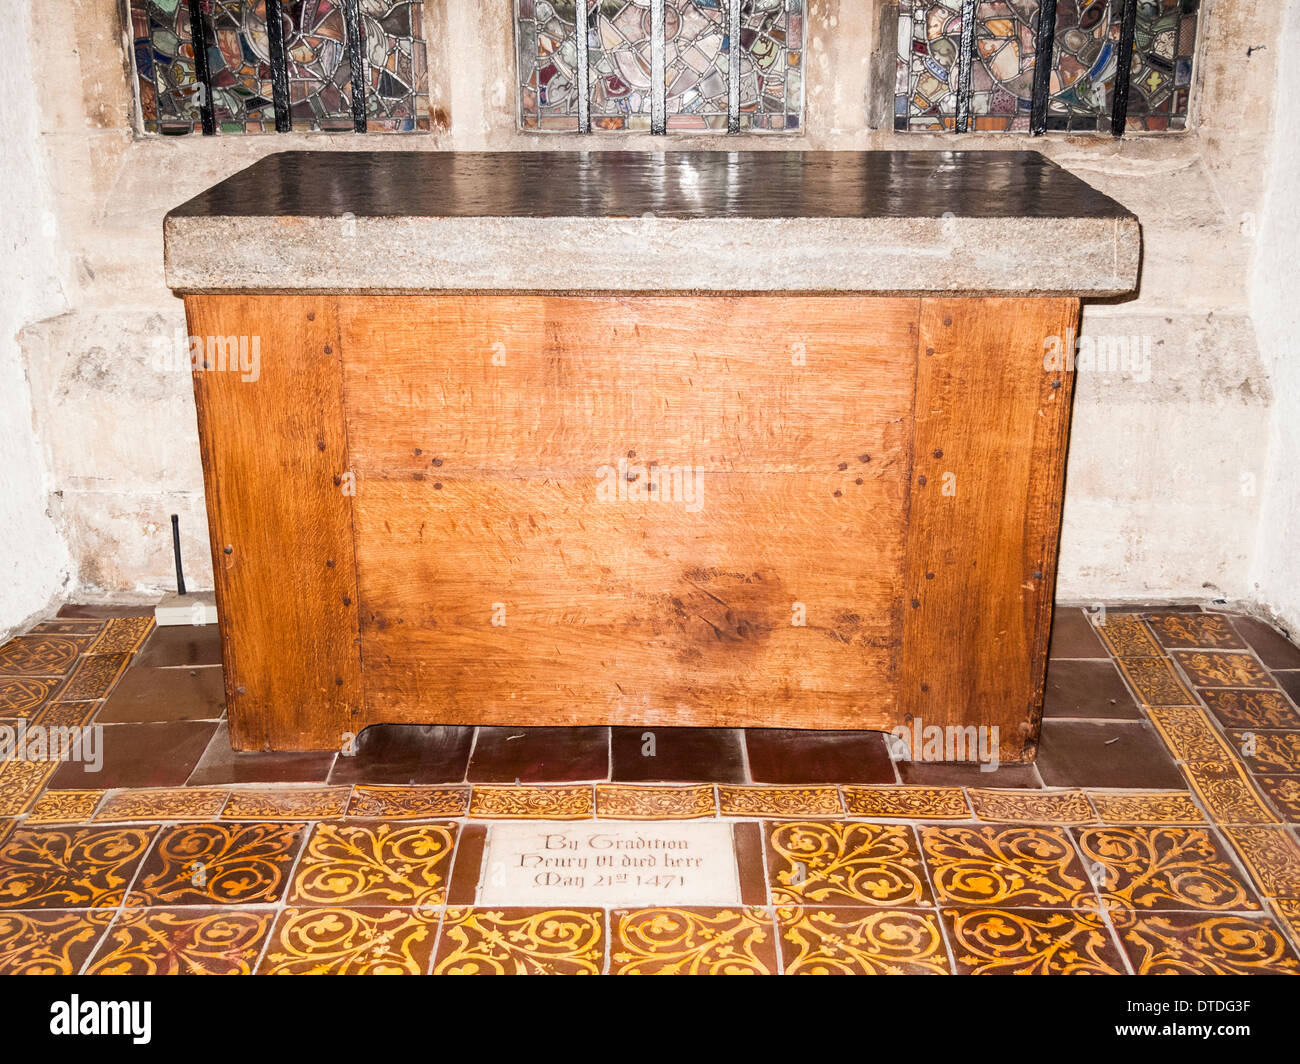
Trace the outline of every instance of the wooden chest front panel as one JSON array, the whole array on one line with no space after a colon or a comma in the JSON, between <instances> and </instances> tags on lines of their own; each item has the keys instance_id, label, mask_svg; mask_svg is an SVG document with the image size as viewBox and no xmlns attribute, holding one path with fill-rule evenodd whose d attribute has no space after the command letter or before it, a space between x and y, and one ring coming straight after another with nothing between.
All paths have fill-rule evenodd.
<instances>
[{"instance_id":1,"label":"wooden chest front panel","mask_svg":"<svg viewBox=\"0 0 1300 1064\"><path fill-rule=\"evenodd\" d=\"M896 714L910 424L919 300L854 298L442 297L340 300L347 435L357 484L355 515L365 698L373 719L500 723L668 723L842 727L885 726Z\"/></svg>"}]
</instances>

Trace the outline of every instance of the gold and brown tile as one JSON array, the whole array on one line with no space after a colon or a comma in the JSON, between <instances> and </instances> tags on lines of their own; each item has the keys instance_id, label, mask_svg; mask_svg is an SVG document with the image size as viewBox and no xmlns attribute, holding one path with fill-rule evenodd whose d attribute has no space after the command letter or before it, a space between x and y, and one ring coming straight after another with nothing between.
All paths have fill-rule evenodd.
<instances>
[{"instance_id":1,"label":"gold and brown tile","mask_svg":"<svg viewBox=\"0 0 1300 1064\"><path fill-rule=\"evenodd\" d=\"M1181 912L1112 912L1110 917L1137 975L1196 974L1242 975L1247 974L1300 974L1300 960L1274 921L1263 915L1222 914L1210 915Z\"/></svg>"},{"instance_id":2,"label":"gold and brown tile","mask_svg":"<svg viewBox=\"0 0 1300 1064\"><path fill-rule=\"evenodd\" d=\"M25 825L65 823L76 824L89 821L104 796L104 792L100 790L49 790L41 794L25 818Z\"/></svg>"},{"instance_id":3,"label":"gold and brown tile","mask_svg":"<svg viewBox=\"0 0 1300 1064\"><path fill-rule=\"evenodd\" d=\"M1064 828L1043 826L985 827L952 826L925 826L920 829L922 847L939 904L982 906L1088 908L1097 905L1093 888Z\"/></svg>"},{"instance_id":4,"label":"gold and brown tile","mask_svg":"<svg viewBox=\"0 0 1300 1064\"><path fill-rule=\"evenodd\" d=\"M138 821L209 820L218 817L226 803L230 792L221 788L169 788L124 790L110 794L94 817L95 821Z\"/></svg>"},{"instance_id":5,"label":"gold and brown tile","mask_svg":"<svg viewBox=\"0 0 1300 1064\"><path fill-rule=\"evenodd\" d=\"M70 728L83 727L90 722L102 703L95 701L73 701L69 702L51 702L44 705L33 719L33 723L47 728L60 727Z\"/></svg>"},{"instance_id":6,"label":"gold and brown tile","mask_svg":"<svg viewBox=\"0 0 1300 1064\"><path fill-rule=\"evenodd\" d=\"M0 975L68 975L77 974L113 919L114 912L107 910L0 911Z\"/></svg>"},{"instance_id":7,"label":"gold and brown tile","mask_svg":"<svg viewBox=\"0 0 1300 1064\"><path fill-rule=\"evenodd\" d=\"M1139 615L1109 612L1103 624L1099 618L1093 618L1094 629L1112 655L1117 658L1130 657L1136 658L1157 657L1162 654L1162 648Z\"/></svg>"},{"instance_id":8,"label":"gold and brown tile","mask_svg":"<svg viewBox=\"0 0 1300 1064\"><path fill-rule=\"evenodd\" d=\"M77 635L95 637L102 631L106 623L104 620L69 618L53 618L39 623L34 626L32 632L40 634Z\"/></svg>"},{"instance_id":9,"label":"gold and brown tile","mask_svg":"<svg viewBox=\"0 0 1300 1064\"><path fill-rule=\"evenodd\" d=\"M86 652L98 655L120 653L133 654L139 649L154 627L154 618L149 616L112 618L108 620L98 636Z\"/></svg>"},{"instance_id":10,"label":"gold and brown tile","mask_svg":"<svg viewBox=\"0 0 1300 1064\"><path fill-rule=\"evenodd\" d=\"M258 968L259 974L418 974L427 973L437 936L438 916L431 912L401 909L300 909L286 909L278 919Z\"/></svg>"},{"instance_id":11,"label":"gold and brown tile","mask_svg":"<svg viewBox=\"0 0 1300 1064\"><path fill-rule=\"evenodd\" d=\"M26 812L35 802L42 789L58 769L60 763L56 761L36 761L12 758L0 763L0 816L18 816Z\"/></svg>"},{"instance_id":12,"label":"gold and brown tile","mask_svg":"<svg viewBox=\"0 0 1300 1064\"><path fill-rule=\"evenodd\" d=\"M122 903L126 890L157 829L142 826L62 829L16 829L0 847L0 909L116 907Z\"/></svg>"},{"instance_id":13,"label":"gold and brown tile","mask_svg":"<svg viewBox=\"0 0 1300 1064\"><path fill-rule=\"evenodd\" d=\"M1240 763L1234 760L1219 760L1204 762L1190 762L1182 766L1193 791L1215 822L1222 824L1266 824L1278 822L1278 817L1273 813Z\"/></svg>"},{"instance_id":14,"label":"gold and brown tile","mask_svg":"<svg viewBox=\"0 0 1300 1064\"><path fill-rule=\"evenodd\" d=\"M1300 823L1300 775L1265 774L1256 776L1256 781L1283 821L1290 823Z\"/></svg>"},{"instance_id":15,"label":"gold and brown tile","mask_svg":"<svg viewBox=\"0 0 1300 1064\"><path fill-rule=\"evenodd\" d=\"M454 823L350 822L345 824L325 823L315 825L296 871L288 900L289 905L365 908L378 906L435 907L444 905L457 828Z\"/></svg>"},{"instance_id":16,"label":"gold and brown tile","mask_svg":"<svg viewBox=\"0 0 1300 1064\"><path fill-rule=\"evenodd\" d=\"M850 816L887 819L965 820L973 816L963 791L957 787L879 786L843 786L845 803Z\"/></svg>"},{"instance_id":17,"label":"gold and brown tile","mask_svg":"<svg viewBox=\"0 0 1300 1064\"><path fill-rule=\"evenodd\" d=\"M1163 705L1180 706L1195 705L1195 699L1191 691L1181 680L1168 660L1161 657L1116 658L1116 664L1141 703L1149 707Z\"/></svg>"},{"instance_id":18,"label":"gold and brown tile","mask_svg":"<svg viewBox=\"0 0 1300 1064\"><path fill-rule=\"evenodd\" d=\"M77 659L93 641L92 636L49 633L17 636L0 646L0 676L28 676L61 677L71 670Z\"/></svg>"},{"instance_id":19,"label":"gold and brown tile","mask_svg":"<svg viewBox=\"0 0 1300 1064\"><path fill-rule=\"evenodd\" d=\"M102 941L84 974L139 975L208 975L251 974L276 915L271 909L258 910L149 908L124 910Z\"/></svg>"},{"instance_id":20,"label":"gold and brown tile","mask_svg":"<svg viewBox=\"0 0 1300 1064\"><path fill-rule=\"evenodd\" d=\"M355 785L347 809L347 818L399 820L404 819L428 819L463 816L468 808L470 791L467 787Z\"/></svg>"},{"instance_id":21,"label":"gold and brown tile","mask_svg":"<svg viewBox=\"0 0 1300 1064\"><path fill-rule=\"evenodd\" d=\"M1277 687L1271 676L1252 652L1172 651L1172 655L1194 686L1200 688L1272 688Z\"/></svg>"},{"instance_id":22,"label":"gold and brown tile","mask_svg":"<svg viewBox=\"0 0 1300 1064\"><path fill-rule=\"evenodd\" d=\"M605 914L602 910L553 908L549 909L503 908L499 909L448 908L445 915L433 969L435 974L600 974L605 953Z\"/></svg>"},{"instance_id":23,"label":"gold and brown tile","mask_svg":"<svg viewBox=\"0 0 1300 1064\"><path fill-rule=\"evenodd\" d=\"M1280 826L1235 825L1225 827L1223 831L1252 878L1261 894L1270 899L1292 898L1300 900L1300 845L1286 828Z\"/></svg>"},{"instance_id":24,"label":"gold and brown tile","mask_svg":"<svg viewBox=\"0 0 1300 1064\"><path fill-rule=\"evenodd\" d=\"M878 906L905 907L930 904L930 893L913 830L909 825L838 822L795 821L764 823L771 899L775 905Z\"/></svg>"},{"instance_id":25,"label":"gold and brown tile","mask_svg":"<svg viewBox=\"0 0 1300 1064\"><path fill-rule=\"evenodd\" d=\"M31 719L51 697L63 682L62 678L0 677L0 717L26 719Z\"/></svg>"},{"instance_id":26,"label":"gold and brown tile","mask_svg":"<svg viewBox=\"0 0 1300 1064\"><path fill-rule=\"evenodd\" d=\"M717 789L722 815L746 817L786 817L841 818L845 814L837 788L822 786L799 787L735 786L722 785Z\"/></svg>"},{"instance_id":27,"label":"gold and brown tile","mask_svg":"<svg viewBox=\"0 0 1300 1064\"><path fill-rule=\"evenodd\" d=\"M274 788L266 787L232 790L221 813L222 818L228 820L319 820L341 818L347 807L351 791L349 786Z\"/></svg>"},{"instance_id":28,"label":"gold and brown tile","mask_svg":"<svg viewBox=\"0 0 1300 1064\"><path fill-rule=\"evenodd\" d=\"M1178 760L1186 762L1199 762L1232 759L1231 749L1217 731L1204 711L1194 706L1169 707L1153 706L1148 708L1148 715L1173 756Z\"/></svg>"},{"instance_id":29,"label":"gold and brown tile","mask_svg":"<svg viewBox=\"0 0 1300 1064\"><path fill-rule=\"evenodd\" d=\"M1078 910L1002 908L954 909L943 909L958 974L1036 974L1041 975L1088 974L1125 974L1124 960L1103 918L1098 913Z\"/></svg>"},{"instance_id":30,"label":"gold and brown tile","mask_svg":"<svg viewBox=\"0 0 1300 1064\"><path fill-rule=\"evenodd\" d=\"M103 699L107 696L128 665L131 655L126 653L108 653L82 656L72 673L53 697L54 701L91 701Z\"/></svg>"},{"instance_id":31,"label":"gold and brown tile","mask_svg":"<svg viewBox=\"0 0 1300 1064\"><path fill-rule=\"evenodd\" d=\"M578 785L538 786L525 785L505 786L475 786L472 791L469 816L474 818L493 819L548 819L565 820L588 819L594 815L593 785Z\"/></svg>"},{"instance_id":32,"label":"gold and brown tile","mask_svg":"<svg viewBox=\"0 0 1300 1064\"><path fill-rule=\"evenodd\" d=\"M1293 946L1300 949L1300 898L1282 898L1269 900L1269 907L1278 922L1278 926L1288 932Z\"/></svg>"},{"instance_id":33,"label":"gold and brown tile","mask_svg":"<svg viewBox=\"0 0 1300 1064\"><path fill-rule=\"evenodd\" d=\"M718 975L777 974L778 968L773 920L765 909L753 907L726 908L659 908L611 911L610 916L610 974Z\"/></svg>"},{"instance_id":34,"label":"gold and brown tile","mask_svg":"<svg viewBox=\"0 0 1300 1064\"><path fill-rule=\"evenodd\" d=\"M1247 650L1247 645L1236 632L1228 618L1218 614L1186 613L1155 613L1147 616L1146 621L1162 645L1167 648L1189 648L1219 650Z\"/></svg>"},{"instance_id":35,"label":"gold and brown tile","mask_svg":"<svg viewBox=\"0 0 1300 1064\"><path fill-rule=\"evenodd\" d=\"M127 898L128 907L275 903L285 894L290 871L301 847L304 828L300 825L277 823L195 823L163 827Z\"/></svg>"},{"instance_id":36,"label":"gold and brown tile","mask_svg":"<svg viewBox=\"0 0 1300 1064\"><path fill-rule=\"evenodd\" d=\"M3 843L8 837L11 832L15 829L18 822L15 818L7 817L0 817L0 843Z\"/></svg>"},{"instance_id":37,"label":"gold and brown tile","mask_svg":"<svg viewBox=\"0 0 1300 1064\"><path fill-rule=\"evenodd\" d=\"M1178 791L1150 792L1123 792L1096 790L1087 793L1102 822L1110 824L1201 824L1207 822L1206 814L1197 806L1189 793Z\"/></svg>"},{"instance_id":38,"label":"gold and brown tile","mask_svg":"<svg viewBox=\"0 0 1300 1064\"><path fill-rule=\"evenodd\" d=\"M781 907L776 910L785 974L950 974L951 967L937 912L895 909L831 908L816 907Z\"/></svg>"},{"instance_id":39,"label":"gold and brown tile","mask_svg":"<svg viewBox=\"0 0 1300 1064\"><path fill-rule=\"evenodd\" d=\"M997 790L971 789L968 795L979 820L1042 824L1080 824L1097 822L1097 815L1081 790L1059 791Z\"/></svg>"},{"instance_id":40,"label":"gold and brown tile","mask_svg":"<svg viewBox=\"0 0 1300 1064\"><path fill-rule=\"evenodd\" d=\"M1300 714L1281 690L1206 689L1200 692L1202 698L1218 720L1227 728L1258 729L1300 729Z\"/></svg>"},{"instance_id":41,"label":"gold and brown tile","mask_svg":"<svg viewBox=\"0 0 1300 1064\"><path fill-rule=\"evenodd\" d=\"M595 788L595 816L610 819L641 820L663 820L693 819L717 816L713 785L667 786L612 784L597 784Z\"/></svg>"},{"instance_id":42,"label":"gold and brown tile","mask_svg":"<svg viewBox=\"0 0 1300 1064\"><path fill-rule=\"evenodd\" d=\"M1300 775L1300 731L1267 732L1248 729L1233 729L1228 732L1228 739L1238 754L1252 770L1258 773Z\"/></svg>"}]
</instances>

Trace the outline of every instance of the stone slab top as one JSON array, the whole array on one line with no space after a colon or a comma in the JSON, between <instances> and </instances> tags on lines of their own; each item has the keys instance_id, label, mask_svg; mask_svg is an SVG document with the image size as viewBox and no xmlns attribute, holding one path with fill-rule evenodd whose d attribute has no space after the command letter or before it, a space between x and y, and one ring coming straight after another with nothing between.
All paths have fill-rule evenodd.
<instances>
[{"instance_id":1,"label":"stone slab top","mask_svg":"<svg viewBox=\"0 0 1300 1064\"><path fill-rule=\"evenodd\" d=\"M978 151L518 152L353 151L273 153L171 211L165 221L167 281L177 292L652 291L784 291L1115 296L1136 287L1141 245L1139 222L1127 209L1035 151Z\"/></svg>"}]
</instances>

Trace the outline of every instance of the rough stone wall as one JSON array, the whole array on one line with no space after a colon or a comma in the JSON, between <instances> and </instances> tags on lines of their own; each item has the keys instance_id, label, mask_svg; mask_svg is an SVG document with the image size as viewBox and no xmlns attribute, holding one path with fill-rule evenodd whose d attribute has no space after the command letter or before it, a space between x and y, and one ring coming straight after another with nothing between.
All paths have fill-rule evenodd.
<instances>
[{"instance_id":1,"label":"rough stone wall","mask_svg":"<svg viewBox=\"0 0 1300 1064\"><path fill-rule=\"evenodd\" d=\"M151 369L152 344L184 327L181 305L162 284L161 222L166 210L266 153L288 149L422 149L925 148L958 146L958 139L870 129L867 116L882 114L878 90L892 81L892 43L880 37L881 0L809 0L806 135L796 138L523 135L516 128L511 0L428 0L435 29L433 104L442 128L429 136L306 135L156 138L136 136L125 46L123 0L26 1L42 46L37 82L42 141L70 283L63 313L38 303L22 336L38 435L62 501L61 521L79 594L150 592L172 581L168 514L181 513L190 576L199 587L210 581L193 408L186 376ZM1267 598L1250 583L1262 494L1278 487L1264 472L1273 395L1251 318L1250 283L1270 166L1273 87L1284 5L1268 0L1205 0L1193 133L1130 139L972 135L959 139L963 149L1040 149L1134 210L1143 223L1146 244L1142 288L1136 299L1086 308L1085 337L1138 337L1139 350L1150 353L1149 371L1082 371L1079 377L1058 594L1068 600Z\"/></svg>"}]
</instances>

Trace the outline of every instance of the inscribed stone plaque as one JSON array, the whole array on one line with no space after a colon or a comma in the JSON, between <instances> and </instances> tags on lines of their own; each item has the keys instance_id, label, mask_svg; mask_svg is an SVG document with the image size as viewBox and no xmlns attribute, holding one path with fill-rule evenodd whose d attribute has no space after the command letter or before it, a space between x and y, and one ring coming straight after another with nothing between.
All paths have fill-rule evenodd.
<instances>
[{"instance_id":1,"label":"inscribed stone plaque","mask_svg":"<svg viewBox=\"0 0 1300 1064\"><path fill-rule=\"evenodd\" d=\"M582 824L547 822L497 824L489 827L478 900L479 905L519 906L565 904L607 906L739 904L741 900L731 829L728 823L656 821L633 824Z\"/></svg>"}]
</instances>

